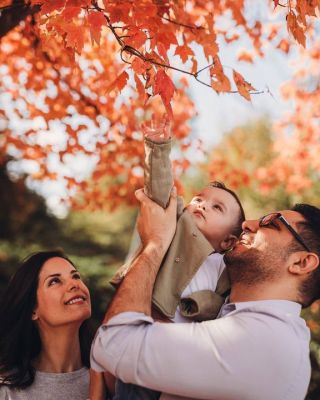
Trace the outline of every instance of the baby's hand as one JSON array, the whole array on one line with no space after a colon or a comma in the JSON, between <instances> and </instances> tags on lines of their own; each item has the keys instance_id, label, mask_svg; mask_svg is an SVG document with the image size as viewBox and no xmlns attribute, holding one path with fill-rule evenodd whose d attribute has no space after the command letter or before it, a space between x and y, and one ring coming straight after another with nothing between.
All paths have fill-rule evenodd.
<instances>
[{"instance_id":1,"label":"baby's hand","mask_svg":"<svg viewBox=\"0 0 320 400\"><path fill-rule=\"evenodd\" d=\"M165 141L166 141L171 138L171 126L170 121L167 115L165 115L161 120L157 120L153 115L151 121L147 123L143 123L141 126L142 131L145 137L150 139L155 142L159 143Z\"/></svg>"}]
</instances>

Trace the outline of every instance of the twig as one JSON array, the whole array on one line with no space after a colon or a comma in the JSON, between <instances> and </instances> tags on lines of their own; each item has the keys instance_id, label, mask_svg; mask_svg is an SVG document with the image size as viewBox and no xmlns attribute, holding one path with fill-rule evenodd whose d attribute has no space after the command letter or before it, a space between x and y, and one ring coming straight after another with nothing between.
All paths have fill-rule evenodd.
<instances>
[{"instance_id":1,"label":"twig","mask_svg":"<svg viewBox=\"0 0 320 400\"><path fill-rule=\"evenodd\" d=\"M182 23L163 16L158 13L157 15L162 19L163 19L173 24L187 28L193 30L204 30L205 28L201 26L198 26L194 25L194 26Z\"/></svg>"}]
</instances>

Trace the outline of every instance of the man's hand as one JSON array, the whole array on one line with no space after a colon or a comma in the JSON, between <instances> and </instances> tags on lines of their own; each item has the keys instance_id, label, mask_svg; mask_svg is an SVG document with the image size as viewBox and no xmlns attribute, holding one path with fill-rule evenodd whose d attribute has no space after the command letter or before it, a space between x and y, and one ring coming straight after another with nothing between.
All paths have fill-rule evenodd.
<instances>
[{"instance_id":1,"label":"man's hand","mask_svg":"<svg viewBox=\"0 0 320 400\"><path fill-rule=\"evenodd\" d=\"M165 209L155 203L147 197L141 189L136 192L136 196L141 204L141 212L138 223L138 228L142 242L142 249L133 262L132 266L120 285L104 318L104 323L108 322L115 315L128 311L144 313L146 315L151 315L151 302L154 283L163 258L172 240L176 227L176 217L177 199L175 187L171 194L169 206Z\"/></svg>"},{"instance_id":2,"label":"man's hand","mask_svg":"<svg viewBox=\"0 0 320 400\"><path fill-rule=\"evenodd\" d=\"M170 120L167 115L163 116L161 120L157 119L153 114L151 121L147 123L143 123L141 126L142 131L145 137L152 140L153 141L159 143L166 141L171 138L171 127Z\"/></svg>"},{"instance_id":3,"label":"man's hand","mask_svg":"<svg viewBox=\"0 0 320 400\"><path fill-rule=\"evenodd\" d=\"M137 199L140 201L140 214L138 220L138 229L143 247L152 246L159 249L165 253L169 246L175 233L176 227L177 199L176 188L174 187L171 192L170 201L168 207L164 209L149 198L142 189L137 190L135 194Z\"/></svg>"}]
</instances>

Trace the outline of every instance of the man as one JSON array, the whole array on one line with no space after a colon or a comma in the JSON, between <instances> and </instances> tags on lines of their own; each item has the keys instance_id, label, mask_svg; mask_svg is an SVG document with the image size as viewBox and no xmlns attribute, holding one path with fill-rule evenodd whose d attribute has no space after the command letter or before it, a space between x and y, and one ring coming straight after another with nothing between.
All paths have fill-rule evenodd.
<instances>
[{"instance_id":1,"label":"man","mask_svg":"<svg viewBox=\"0 0 320 400\"><path fill-rule=\"evenodd\" d=\"M320 251L320 210L313 206L301 205L291 210L272 214L258 221L246 221L243 225L244 233L232 252L228 253L226 260L232 286L229 302L222 307L219 320L185 324L168 324L154 322L151 316L151 300L153 284L160 264L175 231L174 215L177 197L173 194L169 206L165 211L138 190L137 197L141 203L141 218L139 222L139 230L144 248L121 285L106 315L103 326L99 329L92 348L92 367L97 370L107 369L122 380L161 391L163 399L174 399L176 395L194 399L239 400L304 400L310 377L309 346L310 335L304 321L299 317L301 305L306 306L319 297L320 279L319 257Z\"/></svg>"}]
</instances>

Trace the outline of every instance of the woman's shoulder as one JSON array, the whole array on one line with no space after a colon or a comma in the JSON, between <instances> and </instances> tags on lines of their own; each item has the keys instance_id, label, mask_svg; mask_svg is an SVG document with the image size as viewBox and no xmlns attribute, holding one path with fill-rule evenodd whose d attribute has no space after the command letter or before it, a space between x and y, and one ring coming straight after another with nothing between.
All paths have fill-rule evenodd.
<instances>
[{"instance_id":1,"label":"woman's shoulder","mask_svg":"<svg viewBox=\"0 0 320 400\"><path fill-rule=\"evenodd\" d=\"M10 393L10 389L9 387L3 384L4 379L1 376L0 378L0 399L3 400L8 400L10 399L9 395Z\"/></svg>"}]
</instances>

